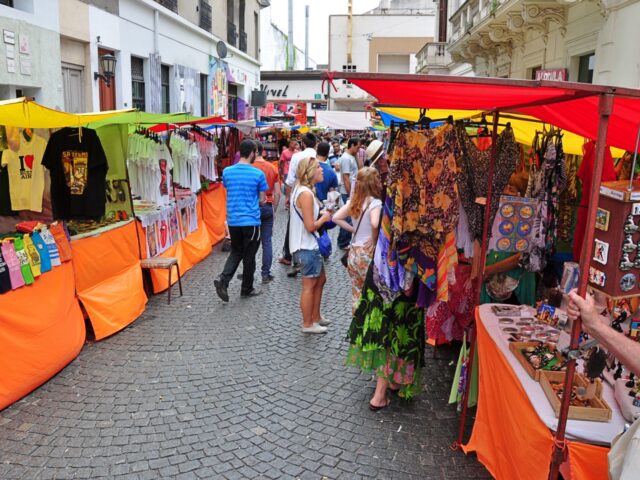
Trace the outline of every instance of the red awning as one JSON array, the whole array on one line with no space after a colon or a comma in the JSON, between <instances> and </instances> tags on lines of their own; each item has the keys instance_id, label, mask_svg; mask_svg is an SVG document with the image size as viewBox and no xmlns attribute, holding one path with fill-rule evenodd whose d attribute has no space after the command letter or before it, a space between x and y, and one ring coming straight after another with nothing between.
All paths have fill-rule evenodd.
<instances>
[{"instance_id":1,"label":"red awning","mask_svg":"<svg viewBox=\"0 0 640 480\"><path fill-rule=\"evenodd\" d=\"M172 123L164 123L158 124L148 129L154 132L163 132L167 130L172 130L176 128L181 126L192 125L227 125L234 122L228 120L223 117L219 116L213 116L209 117L203 117L188 121Z\"/></svg>"},{"instance_id":2,"label":"red awning","mask_svg":"<svg viewBox=\"0 0 640 480\"><path fill-rule=\"evenodd\" d=\"M564 82L535 81L491 78L424 75L336 73L329 72L327 78L348 80L376 98L381 105L420 108L499 111L527 114L564 129L591 139L597 139L599 120L599 95L610 94L614 97L613 111L610 120L607 145L633 151L640 122L640 90Z\"/></svg>"}]
</instances>

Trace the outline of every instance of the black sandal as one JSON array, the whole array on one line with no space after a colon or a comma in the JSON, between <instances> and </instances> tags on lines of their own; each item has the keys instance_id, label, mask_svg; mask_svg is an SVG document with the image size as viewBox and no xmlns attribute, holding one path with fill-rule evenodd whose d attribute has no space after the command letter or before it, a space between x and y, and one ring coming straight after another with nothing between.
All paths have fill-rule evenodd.
<instances>
[{"instance_id":1,"label":"black sandal","mask_svg":"<svg viewBox=\"0 0 640 480\"><path fill-rule=\"evenodd\" d=\"M387 398L386 404L379 406L372 405L369 401L369 407L371 411L376 412L388 407L390 405L391 401L388 399Z\"/></svg>"}]
</instances>

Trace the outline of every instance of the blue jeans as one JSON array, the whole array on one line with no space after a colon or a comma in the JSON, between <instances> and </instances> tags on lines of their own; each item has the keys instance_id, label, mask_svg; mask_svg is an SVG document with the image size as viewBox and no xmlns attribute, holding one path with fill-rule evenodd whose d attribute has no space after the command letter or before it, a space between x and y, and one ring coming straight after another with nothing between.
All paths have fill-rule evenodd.
<instances>
[{"instance_id":1,"label":"blue jeans","mask_svg":"<svg viewBox=\"0 0 640 480\"><path fill-rule=\"evenodd\" d=\"M272 242L273 227L274 217L272 204L267 204L260 206L261 216L261 233L262 255L262 264L261 271L262 277L266 277L271 274L271 269L273 257Z\"/></svg>"},{"instance_id":2,"label":"blue jeans","mask_svg":"<svg viewBox=\"0 0 640 480\"><path fill-rule=\"evenodd\" d=\"M337 240L337 244L339 248L343 249L349 246L352 237L352 233L341 228L340 228ZM342 194L343 203L346 203L349 198L347 194ZM350 217L345 220L351 225L352 225L351 219Z\"/></svg>"},{"instance_id":3,"label":"blue jeans","mask_svg":"<svg viewBox=\"0 0 640 480\"><path fill-rule=\"evenodd\" d=\"M319 250L308 250L302 249L293 253L293 259L300 266L301 272L303 278L318 278L324 268L324 262Z\"/></svg>"}]
</instances>

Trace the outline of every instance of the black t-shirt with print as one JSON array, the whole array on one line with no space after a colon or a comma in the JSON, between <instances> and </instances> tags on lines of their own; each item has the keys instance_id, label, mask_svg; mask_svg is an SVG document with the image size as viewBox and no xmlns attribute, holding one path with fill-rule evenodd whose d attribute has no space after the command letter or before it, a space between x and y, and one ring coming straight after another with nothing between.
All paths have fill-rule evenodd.
<instances>
[{"instance_id":1,"label":"black t-shirt with print","mask_svg":"<svg viewBox=\"0 0 640 480\"><path fill-rule=\"evenodd\" d=\"M12 210L11 206L11 202L9 184L8 168L6 166L2 166L1 161L3 151L0 151L0 216L13 216L18 215L19 212Z\"/></svg>"},{"instance_id":2,"label":"black t-shirt with print","mask_svg":"<svg viewBox=\"0 0 640 480\"><path fill-rule=\"evenodd\" d=\"M42 160L42 165L50 170L51 180L51 196L53 215L54 219L98 219L104 215L106 202L105 180L108 167L107 160L99 138L95 130L84 128L80 129L67 127L60 130L51 135Z\"/></svg>"},{"instance_id":3,"label":"black t-shirt with print","mask_svg":"<svg viewBox=\"0 0 640 480\"><path fill-rule=\"evenodd\" d=\"M7 292L11 290L11 281L10 276L9 269L2 255L2 253L0 250L0 294Z\"/></svg>"}]
</instances>

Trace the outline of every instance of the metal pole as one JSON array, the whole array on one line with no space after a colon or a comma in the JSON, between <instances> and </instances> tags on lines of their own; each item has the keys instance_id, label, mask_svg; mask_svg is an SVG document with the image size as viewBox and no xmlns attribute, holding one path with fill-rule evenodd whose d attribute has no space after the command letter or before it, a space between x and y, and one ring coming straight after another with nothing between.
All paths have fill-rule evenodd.
<instances>
[{"instance_id":1,"label":"metal pole","mask_svg":"<svg viewBox=\"0 0 640 480\"><path fill-rule=\"evenodd\" d=\"M309 70L309 9L309 5L305 5L305 62L304 66L305 70Z\"/></svg>"},{"instance_id":2,"label":"metal pole","mask_svg":"<svg viewBox=\"0 0 640 480\"><path fill-rule=\"evenodd\" d=\"M293 0L288 0L288 29L287 56L288 60L287 65L287 70L294 70L294 53L293 30Z\"/></svg>"},{"instance_id":3,"label":"metal pole","mask_svg":"<svg viewBox=\"0 0 640 480\"><path fill-rule=\"evenodd\" d=\"M493 195L493 180L496 160L497 158L497 130L500 116L499 111L493 111L492 140L492 147L488 170L487 187L487 194L484 215L484 220L482 242L480 257L480 270L476 282L476 306L480 305L480 301L481 289L483 284L486 261L486 254L488 246L488 242L490 213L490 207ZM470 337L471 346L470 351L470 356L467 368L467 379L464 392L462 410L459 425L459 429L456 447L462 445L464 433L468 401L476 344L475 318L474 316Z\"/></svg>"},{"instance_id":4,"label":"metal pole","mask_svg":"<svg viewBox=\"0 0 640 480\"><path fill-rule=\"evenodd\" d=\"M599 199L599 193L605 154L609 121L613 105L613 94L601 94L599 102L599 112L600 116L594 170L591 187L591 195L589 201L587 223L580 261L580 279L578 293L581 297L586 294L588 278L588 268L593 249L594 233L596 212ZM569 408L570 395L563 395L554 442L554 446L549 475L549 479L556 480L558 476L560 466L565 459L565 434ZM576 364L576 360L570 358L567 365L563 392L570 392L572 388ZM581 328L581 317L573 323L570 346L571 351L577 349Z\"/></svg>"}]
</instances>

